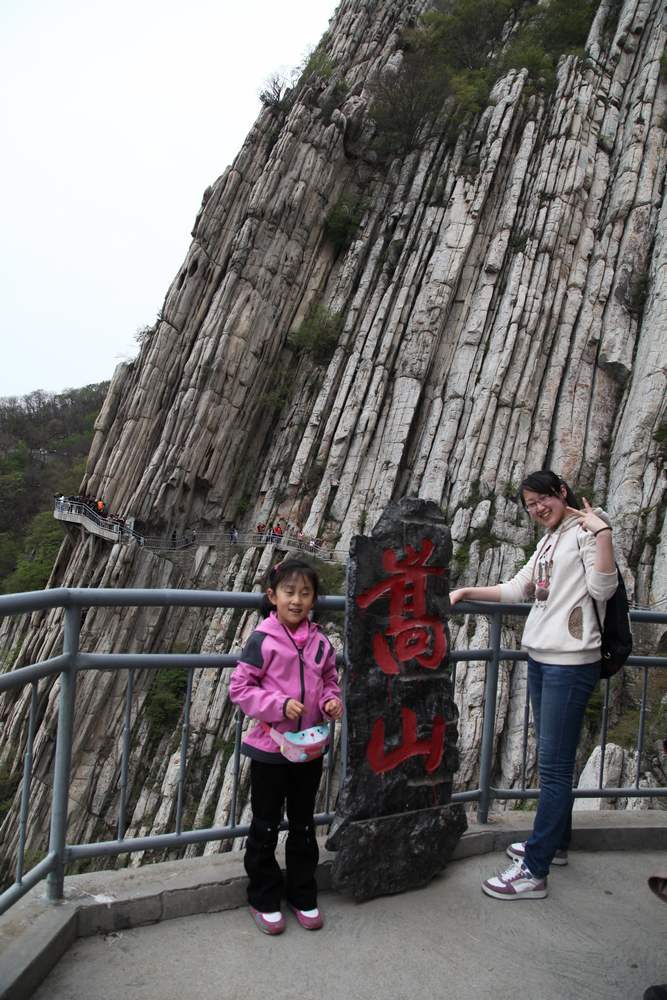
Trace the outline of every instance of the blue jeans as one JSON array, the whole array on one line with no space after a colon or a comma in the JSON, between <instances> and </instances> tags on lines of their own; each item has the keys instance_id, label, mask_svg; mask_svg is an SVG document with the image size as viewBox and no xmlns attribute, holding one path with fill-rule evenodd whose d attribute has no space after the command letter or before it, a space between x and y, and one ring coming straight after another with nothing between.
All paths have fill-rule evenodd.
<instances>
[{"instance_id":1,"label":"blue jeans","mask_svg":"<svg viewBox=\"0 0 667 1000\"><path fill-rule=\"evenodd\" d=\"M600 673L600 662L572 665L564 665L540 663L528 657L528 688L538 742L538 761L540 780L540 791L533 831L526 844L525 863L535 877L542 878L548 874L550 864L557 850L567 850L570 840L573 802L572 786L576 753L586 706Z\"/></svg>"}]
</instances>

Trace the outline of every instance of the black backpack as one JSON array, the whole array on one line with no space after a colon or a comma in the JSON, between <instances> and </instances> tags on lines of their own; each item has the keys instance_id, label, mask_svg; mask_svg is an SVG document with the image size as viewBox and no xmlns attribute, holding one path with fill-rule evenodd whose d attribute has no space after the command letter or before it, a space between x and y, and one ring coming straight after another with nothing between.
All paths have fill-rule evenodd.
<instances>
[{"instance_id":1,"label":"black backpack","mask_svg":"<svg viewBox=\"0 0 667 1000\"><path fill-rule=\"evenodd\" d=\"M595 600L591 598L595 614L601 633L601 666L600 679L608 679L619 671L626 662L632 651L633 643L629 617L629 604L623 578L617 565L618 585L616 590L606 604L604 624L600 623L600 617Z\"/></svg>"}]
</instances>

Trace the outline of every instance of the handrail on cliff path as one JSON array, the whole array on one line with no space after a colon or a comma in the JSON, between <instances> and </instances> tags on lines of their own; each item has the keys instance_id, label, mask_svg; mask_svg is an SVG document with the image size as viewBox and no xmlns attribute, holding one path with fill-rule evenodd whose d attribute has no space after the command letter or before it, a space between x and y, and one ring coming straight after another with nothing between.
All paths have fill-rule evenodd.
<instances>
[{"instance_id":1,"label":"handrail on cliff path","mask_svg":"<svg viewBox=\"0 0 667 1000\"><path fill-rule=\"evenodd\" d=\"M65 866L79 860L145 850L179 849L187 845L246 836L249 826L238 822L238 794L243 716L237 711L232 766L232 791L228 826L182 831L193 676L194 669L234 667L238 654L124 653L90 653L80 650L81 610L93 607L195 607L258 610L262 597L260 593L154 589L59 588L45 591L0 596L0 616L43 611L58 608L64 609L63 654L0 674L0 695L31 685L28 730L24 735L23 776L15 795L19 802L19 825L13 838L16 850L16 880L0 896L0 914L46 877L48 899L63 899ZM90 670L128 670L118 798L117 835L113 840L73 845L66 842L77 675ZM188 670L182 718L174 832L155 835L127 837L126 809L128 797L133 684L136 670L176 667ZM500 647L503 616L527 616L531 605L461 602L456 613L490 617L490 647L449 650L454 687L458 662L485 662L486 674L478 788L452 793L452 802L478 802L478 821L485 824L493 800L536 800L538 788L526 788L529 711L527 690L524 706L521 781L519 787L501 788L492 784L497 692L500 662L525 660L524 651ZM60 679L60 688L51 802L49 845L46 855L27 872L25 867L33 757L39 710L39 682L46 678ZM667 656L631 656L627 665L644 670L636 750L637 754L636 780L633 787L613 788L603 786L610 686L605 680L600 737L600 770L597 788L572 789L576 798L666 797L667 788L640 786L640 777L647 709L648 669L667 668ZM314 818L321 826L332 822L331 799L333 760L331 751L325 757L325 811ZM631 611L631 622L667 624L667 613ZM317 608L339 611L345 609L345 598L329 596L318 599ZM346 729L342 722L340 762L345 759ZM340 658L344 681L347 664Z\"/></svg>"},{"instance_id":2,"label":"handrail on cliff path","mask_svg":"<svg viewBox=\"0 0 667 1000\"><path fill-rule=\"evenodd\" d=\"M87 504L64 498L54 498L54 516L57 520L80 524L93 534L113 542L133 542L152 551L180 551L203 545L246 547L274 545L289 552L302 552L322 561L334 561L343 563L347 561L348 551L324 548L321 539L303 538L289 534L278 534L271 529L261 532L233 532L229 530L209 531L190 531L183 535L153 536L141 534L121 520L97 514Z\"/></svg>"}]
</instances>

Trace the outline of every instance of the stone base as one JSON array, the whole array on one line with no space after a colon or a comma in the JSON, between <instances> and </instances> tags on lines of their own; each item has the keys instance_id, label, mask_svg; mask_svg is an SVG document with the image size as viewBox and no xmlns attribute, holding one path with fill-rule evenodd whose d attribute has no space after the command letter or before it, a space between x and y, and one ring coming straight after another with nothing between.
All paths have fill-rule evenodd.
<instances>
[{"instance_id":1,"label":"stone base","mask_svg":"<svg viewBox=\"0 0 667 1000\"><path fill-rule=\"evenodd\" d=\"M360 901L424 886L446 865L467 825L464 809L460 804L449 805L343 824L336 832L332 846L337 851L332 870L332 885L336 890L348 893Z\"/></svg>"}]
</instances>

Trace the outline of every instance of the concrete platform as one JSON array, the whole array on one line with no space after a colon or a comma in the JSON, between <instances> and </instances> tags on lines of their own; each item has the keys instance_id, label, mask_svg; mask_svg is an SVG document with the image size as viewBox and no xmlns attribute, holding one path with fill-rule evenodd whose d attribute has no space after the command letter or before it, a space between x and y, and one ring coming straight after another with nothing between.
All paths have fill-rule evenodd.
<instances>
[{"instance_id":1,"label":"concrete platform","mask_svg":"<svg viewBox=\"0 0 667 1000\"><path fill-rule=\"evenodd\" d=\"M64 904L45 904L36 889L0 920L0 999L17 1000L34 995L38 1000L165 999L187 996L226 998L346 998L403 1000L416 992L455 998L533 996L545 1000L640 998L646 986L667 980L667 907L648 891L646 880L655 869L667 867L667 811L651 810L634 813L576 813L572 863L550 875L548 900L505 903L482 896L479 881L507 863L500 850L513 839L523 839L531 827L532 813L507 813L496 816L490 826L469 830L444 874L422 890L358 905L327 890L329 861L325 855L319 873L328 923L322 932L307 934L292 919L284 936L272 940L258 933L245 908L245 880L240 855L223 855L68 878Z\"/></svg>"}]
</instances>

